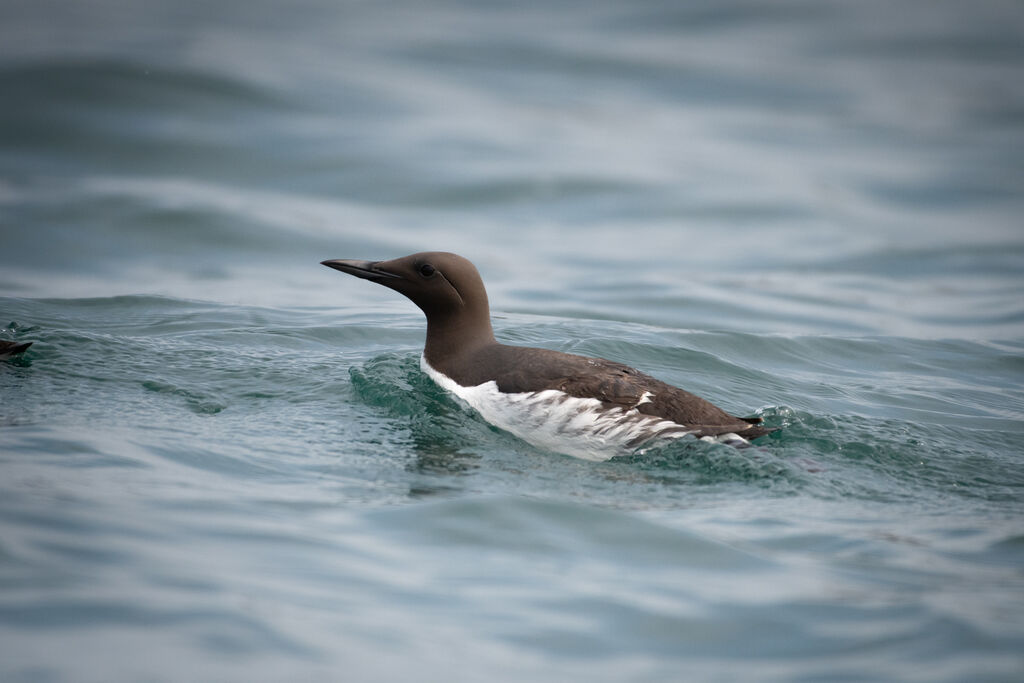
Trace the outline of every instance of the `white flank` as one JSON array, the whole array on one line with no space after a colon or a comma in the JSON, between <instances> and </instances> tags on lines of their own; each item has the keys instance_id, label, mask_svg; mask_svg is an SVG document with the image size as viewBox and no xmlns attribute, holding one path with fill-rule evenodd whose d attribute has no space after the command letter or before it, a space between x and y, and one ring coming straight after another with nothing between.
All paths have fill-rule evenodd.
<instances>
[{"instance_id":1,"label":"white flank","mask_svg":"<svg viewBox=\"0 0 1024 683\"><path fill-rule=\"evenodd\" d=\"M639 413L636 409L606 408L596 399L577 398L556 390L502 394L494 381L471 387L464 387L435 369L421 356L421 369L440 386L460 398L490 423L539 448L594 461L600 461L631 452L652 440L680 438L691 434L684 425ZM649 393L645 393L636 405L651 401Z\"/></svg>"}]
</instances>

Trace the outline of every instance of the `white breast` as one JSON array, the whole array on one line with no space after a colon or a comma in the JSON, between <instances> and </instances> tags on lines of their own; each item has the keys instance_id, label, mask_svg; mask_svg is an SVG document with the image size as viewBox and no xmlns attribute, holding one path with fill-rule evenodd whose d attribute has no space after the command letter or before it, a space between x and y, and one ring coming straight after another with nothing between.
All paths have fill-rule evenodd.
<instances>
[{"instance_id":1,"label":"white breast","mask_svg":"<svg viewBox=\"0 0 1024 683\"><path fill-rule=\"evenodd\" d=\"M597 399L577 398L556 390L502 394L494 381L471 387L464 387L435 369L421 355L421 369L441 387L454 394L478 412L488 422L511 433L534 446L588 460L601 461L634 451L639 447L658 440L680 438L693 433L683 425L639 413L636 409L606 408ZM651 401L646 392L637 405ZM727 435L742 440L737 435Z\"/></svg>"}]
</instances>

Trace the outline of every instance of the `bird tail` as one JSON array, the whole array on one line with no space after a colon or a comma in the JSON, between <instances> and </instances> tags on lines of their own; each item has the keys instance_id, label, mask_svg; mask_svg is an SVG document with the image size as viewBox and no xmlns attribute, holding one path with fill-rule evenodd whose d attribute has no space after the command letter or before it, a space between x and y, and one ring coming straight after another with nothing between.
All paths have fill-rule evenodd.
<instances>
[{"instance_id":1,"label":"bird tail","mask_svg":"<svg viewBox=\"0 0 1024 683\"><path fill-rule=\"evenodd\" d=\"M780 427L764 427L754 426L737 433L747 439L755 439L780 430Z\"/></svg>"},{"instance_id":2,"label":"bird tail","mask_svg":"<svg viewBox=\"0 0 1024 683\"><path fill-rule=\"evenodd\" d=\"M771 427L753 426L738 433L748 439L754 439L780 430L780 427ZM763 419L759 417L742 417L741 420L751 425L762 425Z\"/></svg>"}]
</instances>

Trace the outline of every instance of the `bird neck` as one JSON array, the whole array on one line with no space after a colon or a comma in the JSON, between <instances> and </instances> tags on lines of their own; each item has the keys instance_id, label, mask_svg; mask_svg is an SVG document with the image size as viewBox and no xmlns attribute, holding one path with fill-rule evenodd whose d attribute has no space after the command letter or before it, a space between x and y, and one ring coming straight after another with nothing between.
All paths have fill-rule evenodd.
<instances>
[{"instance_id":1,"label":"bird neck","mask_svg":"<svg viewBox=\"0 0 1024 683\"><path fill-rule=\"evenodd\" d=\"M428 318L426 343L424 353L427 360L434 368L442 371L448 361L458 355L496 342L490 320L489 311L463 310L454 315Z\"/></svg>"}]
</instances>

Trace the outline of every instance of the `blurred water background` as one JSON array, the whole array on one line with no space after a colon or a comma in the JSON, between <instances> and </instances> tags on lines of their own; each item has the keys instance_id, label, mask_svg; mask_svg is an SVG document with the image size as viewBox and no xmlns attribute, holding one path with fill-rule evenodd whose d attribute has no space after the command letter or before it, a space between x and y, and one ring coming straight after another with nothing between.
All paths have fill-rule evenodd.
<instances>
[{"instance_id":1,"label":"blurred water background","mask_svg":"<svg viewBox=\"0 0 1024 683\"><path fill-rule=\"evenodd\" d=\"M1012 681L1024 672L1024 6L1000 0L472 2L6 0L0 13L0 337L36 342L21 359L0 363L0 681L803 680ZM421 313L399 295L318 266L323 258L390 258L425 249L453 250L475 261L488 285L499 339L621 360L742 414L758 413L782 430L748 450L688 442L600 464L541 452L489 426L430 383L417 368L424 330Z\"/></svg>"}]
</instances>

